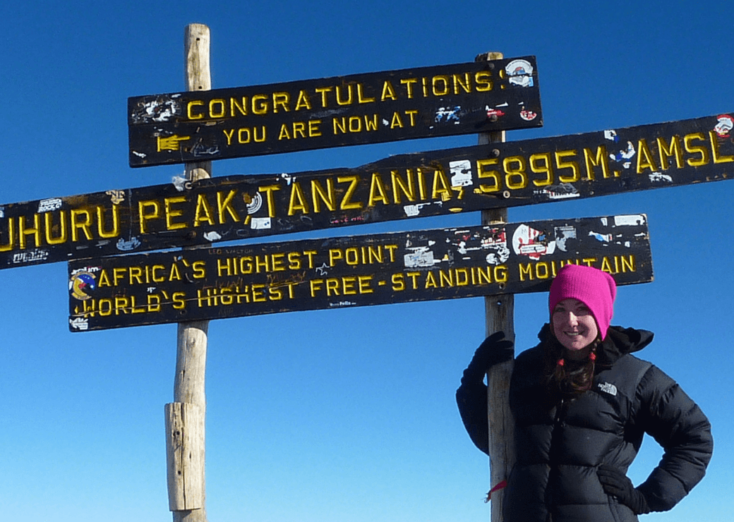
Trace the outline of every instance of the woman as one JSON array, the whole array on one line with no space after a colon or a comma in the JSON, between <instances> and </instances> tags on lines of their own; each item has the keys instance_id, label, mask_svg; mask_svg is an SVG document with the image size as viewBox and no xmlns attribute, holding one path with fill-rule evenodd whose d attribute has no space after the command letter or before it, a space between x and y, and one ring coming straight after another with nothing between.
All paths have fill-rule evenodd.
<instances>
[{"instance_id":1,"label":"woman","mask_svg":"<svg viewBox=\"0 0 734 522\"><path fill-rule=\"evenodd\" d=\"M605 522L636 521L639 514L672 509L703 477L714 447L709 422L700 409L671 378L654 366L631 355L651 343L654 334L646 331L610 326L616 292L615 282L609 274L591 267L566 264L553 281L549 296L550 323L539 332L540 345L521 353L515 361L510 387L510 407L516 423L515 436L517 459L505 489L504 521ZM488 453L487 394L483 380L488 367L513 358L512 344L501 331L485 339L464 373L457 395L460 414L471 439L483 452ZM645 432L652 436L664 449L664 457L645 482L635 488L625 474L639 449Z\"/></svg>"}]
</instances>

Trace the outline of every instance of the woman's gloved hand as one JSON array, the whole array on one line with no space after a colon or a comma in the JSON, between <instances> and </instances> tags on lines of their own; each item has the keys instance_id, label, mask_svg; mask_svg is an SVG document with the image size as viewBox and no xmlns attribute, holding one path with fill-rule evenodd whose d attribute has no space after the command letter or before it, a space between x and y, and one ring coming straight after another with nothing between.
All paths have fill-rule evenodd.
<instances>
[{"instance_id":1,"label":"woman's gloved hand","mask_svg":"<svg viewBox=\"0 0 734 522\"><path fill-rule=\"evenodd\" d=\"M514 356L514 343L508 339L506 339L503 331L498 331L486 338L477 349L470 363L464 372L461 380L462 384L467 384L471 382L482 382L487 371L493 366L500 363L512 360Z\"/></svg>"},{"instance_id":2,"label":"woman's gloved hand","mask_svg":"<svg viewBox=\"0 0 734 522\"><path fill-rule=\"evenodd\" d=\"M603 488L607 494L615 496L621 504L628 506L636 515L649 513L650 509L644 496L641 492L634 487L630 479L623 473L616 468L602 463L597 472L600 481Z\"/></svg>"}]
</instances>

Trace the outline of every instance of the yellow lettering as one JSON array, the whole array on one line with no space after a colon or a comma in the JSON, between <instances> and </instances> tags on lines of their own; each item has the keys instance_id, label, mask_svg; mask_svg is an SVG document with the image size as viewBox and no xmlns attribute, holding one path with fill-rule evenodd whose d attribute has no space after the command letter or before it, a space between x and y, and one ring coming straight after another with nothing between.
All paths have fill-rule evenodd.
<instances>
[{"instance_id":1,"label":"yellow lettering","mask_svg":"<svg viewBox=\"0 0 734 522\"><path fill-rule=\"evenodd\" d=\"M554 154L557 169L570 168L572 172L571 176L564 176L559 174L558 178L560 182L567 183L573 183L579 181L580 177L580 167L576 161L563 161L564 158L570 157L574 157L578 154L576 150L567 150L565 151L556 151Z\"/></svg>"},{"instance_id":2,"label":"yellow lettering","mask_svg":"<svg viewBox=\"0 0 734 522\"><path fill-rule=\"evenodd\" d=\"M298 181L294 181L291 185L291 192L288 213L289 216L294 215L297 210L301 211L304 215L309 213L308 204Z\"/></svg>"},{"instance_id":3,"label":"yellow lettering","mask_svg":"<svg viewBox=\"0 0 734 522\"><path fill-rule=\"evenodd\" d=\"M349 182L350 186L348 187L340 204L340 210L357 210L362 208L362 202L352 202L351 200L358 186L360 179L359 175L353 175L351 176L341 176L337 178L337 183L342 183Z\"/></svg>"},{"instance_id":4,"label":"yellow lettering","mask_svg":"<svg viewBox=\"0 0 734 522\"><path fill-rule=\"evenodd\" d=\"M653 173L659 170L656 165L654 158L650 151L646 141L644 138L639 140L638 144L637 161L637 167L636 171L639 175L646 169L650 169Z\"/></svg>"},{"instance_id":5,"label":"yellow lettering","mask_svg":"<svg viewBox=\"0 0 734 522\"><path fill-rule=\"evenodd\" d=\"M448 201L451 197L452 194L449 181L442 169L435 169L434 174L431 199L440 199L443 201Z\"/></svg>"},{"instance_id":6,"label":"yellow lettering","mask_svg":"<svg viewBox=\"0 0 734 522\"><path fill-rule=\"evenodd\" d=\"M391 171L392 190L395 204L399 204L402 202L401 193L405 195L410 202L416 201L415 192L413 172L409 169L407 169L407 187L406 182L395 169Z\"/></svg>"},{"instance_id":7,"label":"yellow lettering","mask_svg":"<svg viewBox=\"0 0 734 522\"><path fill-rule=\"evenodd\" d=\"M734 161L734 156L719 156L719 149L717 135L715 131L709 131L711 148L712 150L712 156L714 164L726 163Z\"/></svg>"},{"instance_id":8,"label":"yellow lettering","mask_svg":"<svg viewBox=\"0 0 734 522\"><path fill-rule=\"evenodd\" d=\"M187 105L187 116L189 120L197 120L203 118L203 114L194 114L192 110L193 106L203 106L204 102L200 100L191 100Z\"/></svg>"},{"instance_id":9,"label":"yellow lettering","mask_svg":"<svg viewBox=\"0 0 734 522\"><path fill-rule=\"evenodd\" d=\"M597 167L601 166L602 170L602 174L605 179L609 177L609 168L608 159L609 157L607 153L606 146L597 146L596 155L592 157L591 150L583 148L586 171L586 179L593 180L596 178L592 167Z\"/></svg>"},{"instance_id":10,"label":"yellow lettering","mask_svg":"<svg viewBox=\"0 0 734 522\"><path fill-rule=\"evenodd\" d=\"M33 228L26 228L25 220L25 216L21 216L18 218L19 224L19 243L20 249L26 249L26 236L33 236L36 248L41 246L41 235L40 218L39 214L33 214ZM89 213L85 210L78 211L86 215L87 219L81 226L87 235L87 239L92 239L89 233L88 227L89 225ZM72 219L74 216L74 210L72 210ZM77 231L74 228L73 234ZM77 240L75 236L74 240Z\"/></svg>"},{"instance_id":11,"label":"yellow lettering","mask_svg":"<svg viewBox=\"0 0 734 522\"><path fill-rule=\"evenodd\" d=\"M273 112L277 114L280 106L285 112L289 112L290 94L286 92L274 92L273 95Z\"/></svg>"},{"instance_id":12,"label":"yellow lettering","mask_svg":"<svg viewBox=\"0 0 734 522\"><path fill-rule=\"evenodd\" d=\"M375 101L375 98L366 98L363 92L363 85L359 83L357 85L357 94L358 102L359 104L370 103Z\"/></svg>"},{"instance_id":13,"label":"yellow lettering","mask_svg":"<svg viewBox=\"0 0 734 522\"><path fill-rule=\"evenodd\" d=\"M700 158L696 159L690 158L686 161L689 166L696 167L703 166L709 163L709 159L708 150L703 145L695 146L691 143L694 140L704 141L706 137L701 133L695 133L684 136L684 147L687 152L693 154L700 153Z\"/></svg>"},{"instance_id":14,"label":"yellow lettering","mask_svg":"<svg viewBox=\"0 0 734 522\"><path fill-rule=\"evenodd\" d=\"M553 184L553 175L551 163L550 153L540 153L531 155L529 159L530 171L536 174L545 174L545 180L532 179L535 186L548 186Z\"/></svg>"},{"instance_id":15,"label":"yellow lettering","mask_svg":"<svg viewBox=\"0 0 734 522\"><path fill-rule=\"evenodd\" d=\"M322 108L326 108L327 106L327 93L331 91L333 87L325 87L321 88L316 88L315 91L321 95Z\"/></svg>"},{"instance_id":16,"label":"yellow lettering","mask_svg":"<svg viewBox=\"0 0 734 522\"><path fill-rule=\"evenodd\" d=\"M262 115L267 114L269 107L267 96L263 95L255 95L251 97L252 103L252 110L253 114Z\"/></svg>"},{"instance_id":17,"label":"yellow lettering","mask_svg":"<svg viewBox=\"0 0 734 522\"><path fill-rule=\"evenodd\" d=\"M219 221L220 225L226 222L225 212L230 216L235 223L238 223L240 219L238 214L232 206L232 202L236 193L236 189L231 189L226 198L222 202L222 193L217 191L217 201Z\"/></svg>"},{"instance_id":18,"label":"yellow lettering","mask_svg":"<svg viewBox=\"0 0 734 522\"><path fill-rule=\"evenodd\" d=\"M211 209L208 201L205 194L199 193L197 196L197 200L195 212L194 223L194 227L198 227L202 221L206 221L210 225L214 225L214 221L211 214Z\"/></svg>"},{"instance_id":19,"label":"yellow lettering","mask_svg":"<svg viewBox=\"0 0 734 522\"><path fill-rule=\"evenodd\" d=\"M225 107L225 103L223 99L214 99L209 101L209 114L211 118L224 118L226 111Z\"/></svg>"},{"instance_id":20,"label":"yellow lettering","mask_svg":"<svg viewBox=\"0 0 734 522\"><path fill-rule=\"evenodd\" d=\"M272 185L268 186L262 186L258 187L258 191L266 193L266 201L268 209L268 214L271 218L275 217L275 204L273 194L274 191L280 190L281 187L278 185Z\"/></svg>"},{"instance_id":21,"label":"yellow lettering","mask_svg":"<svg viewBox=\"0 0 734 522\"><path fill-rule=\"evenodd\" d=\"M408 99L412 99L413 97L413 87L416 82L417 84L417 79L413 78L409 79L405 79L401 80L400 81L401 84L406 86Z\"/></svg>"},{"instance_id":22,"label":"yellow lettering","mask_svg":"<svg viewBox=\"0 0 734 522\"><path fill-rule=\"evenodd\" d=\"M110 232L105 231L104 227L105 217L105 212L102 206L97 207L97 227L100 238L108 239L117 237L119 234L119 209L118 205L113 205L111 209L113 222L112 231Z\"/></svg>"},{"instance_id":23,"label":"yellow lettering","mask_svg":"<svg viewBox=\"0 0 734 522\"><path fill-rule=\"evenodd\" d=\"M301 90L299 94L295 109L297 111L303 108L308 109L312 109L311 103L308 95L305 91Z\"/></svg>"},{"instance_id":24,"label":"yellow lettering","mask_svg":"<svg viewBox=\"0 0 734 522\"><path fill-rule=\"evenodd\" d=\"M44 217L45 227L44 226L45 233L45 237L47 244L52 245L62 244L68 241L66 222L66 213L63 209L59 213L59 223L58 227L54 226L52 222L53 217L52 212L47 212ZM57 228L61 229L57 237L53 237L52 231ZM12 237L12 219L9 220L10 230L10 234ZM0 247L0 251L4 250Z\"/></svg>"},{"instance_id":25,"label":"yellow lettering","mask_svg":"<svg viewBox=\"0 0 734 522\"><path fill-rule=\"evenodd\" d=\"M79 239L78 231L81 230L88 241L93 239L90 229L92 218L88 210L82 209L71 209L71 223L72 241L77 242ZM19 222L20 245L21 249L25 248L23 235L28 233L23 231L24 223L22 217ZM37 231L35 231L37 235L37 246L39 246L40 236ZM38 228L38 223L36 219L36 228Z\"/></svg>"},{"instance_id":26,"label":"yellow lettering","mask_svg":"<svg viewBox=\"0 0 734 522\"><path fill-rule=\"evenodd\" d=\"M475 87L477 92L484 92L491 91L493 87L493 83L491 78L492 74L488 71L480 71L475 74Z\"/></svg>"},{"instance_id":27,"label":"yellow lettering","mask_svg":"<svg viewBox=\"0 0 734 522\"><path fill-rule=\"evenodd\" d=\"M327 186L326 191L322 186L317 179L311 179L311 189L314 212L318 214L321 210L321 202L323 202L329 210L334 211L336 210L334 191L334 184L332 178L327 178L326 180Z\"/></svg>"},{"instance_id":28,"label":"yellow lettering","mask_svg":"<svg viewBox=\"0 0 734 522\"><path fill-rule=\"evenodd\" d=\"M477 160L477 171L479 179L490 179L494 180L493 185L488 185L480 184L479 188L482 193L488 193L499 192L501 189L500 176L498 171L492 170L485 170L486 167L493 165L497 165L499 161L498 159Z\"/></svg>"},{"instance_id":29,"label":"yellow lettering","mask_svg":"<svg viewBox=\"0 0 734 522\"><path fill-rule=\"evenodd\" d=\"M186 228L186 223L173 223L172 218L183 215L183 209L173 209L172 205L176 203L182 203L186 201L186 196L179 196L177 197L164 199L166 219L166 230L173 230ZM141 224L142 226L142 219Z\"/></svg>"},{"instance_id":30,"label":"yellow lettering","mask_svg":"<svg viewBox=\"0 0 734 522\"><path fill-rule=\"evenodd\" d=\"M512 156L504 159L503 162L503 168L505 172L505 181L507 188L515 190L527 187L528 183L528 177L526 171L525 157L519 156Z\"/></svg>"},{"instance_id":31,"label":"yellow lettering","mask_svg":"<svg viewBox=\"0 0 734 522\"><path fill-rule=\"evenodd\" d=\"M385 101L387 99L396 100L397 98L395 91L390 81L386 80L383 84L383 87L381 97L381 101Z\"/></svg>"},{"instance_id":32,"label":"yellow lettering","mask_svg":"<svg viewBox=\"0 0 734 522\"><path fill-rule=\"evenodd\" d=\"M143 234L147 232L146 225L146 221L150 219L155 219L159 218L160 208L159 202L154 200L148 201L138 201L138 212L140 223L140 232ZM145 212L148 208L153 209L149 212ZM74 235L73 231L71 235Z\"/></svg>"},{"instance_id":33,"label":"yellow lettering","mask_svg":"<svg viewBox=\"0 0 734 522\"><path fill-rule=\"evenodd\" d=\"M375 202L380 201L387 205L389 203L385 188L379 172L375 172L372 174L368 206L369 207L374 206Z\"/></svg>"},{"instance_id":34,"label":"yellow lettering","mask_svg":"<svg viewBox=\"0 0 734 522\"><path fill-rule=\"evenodd\" d=\"M657 142L660 158L660 163L663 170L667 170L670 165L669 158L674 157L676 166L679 169L683 167L683 162L682 151L680 145L680 138L677 136L673 136L670 141L670 145L666 144L662 137L657 137Z\"/></svg>"}]
</instances>

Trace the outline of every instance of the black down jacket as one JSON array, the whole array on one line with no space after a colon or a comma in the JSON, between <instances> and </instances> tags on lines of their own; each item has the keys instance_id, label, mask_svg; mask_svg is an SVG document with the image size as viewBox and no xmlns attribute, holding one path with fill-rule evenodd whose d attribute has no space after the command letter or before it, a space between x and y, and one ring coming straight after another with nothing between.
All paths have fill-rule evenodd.
<instances>
[{"instance_id":1,"label":"black down jacket","mask_svg":"<svg viewBox=\"0 0 734 522\"><path fill-rule=\"evenodd\" d=\"M664 456L645 482L637 488L644 495L651 511L664 511L672 508L703 478L713 447L710 424L700 409L673 380L656 367L631 355L652 342L652 332L613 327L597 352L597 364L592 389L573 399L550 401L542 382L543 364L543 342L550 342L548 325L540 333L541 344L520 354L515 361L510 388L510 406L516 422L515 436L517 460L511 472L505 492L504 517L505 522L625 522L638 520L632 510L604 492L596 471L601 464L611 465L625 473L639 450L645 432L650 435L664 448ZM456 395L462 419L472 440L483 452L488 453L487 400L484 382L463 383Z\"/></svg>"}]
</instances>

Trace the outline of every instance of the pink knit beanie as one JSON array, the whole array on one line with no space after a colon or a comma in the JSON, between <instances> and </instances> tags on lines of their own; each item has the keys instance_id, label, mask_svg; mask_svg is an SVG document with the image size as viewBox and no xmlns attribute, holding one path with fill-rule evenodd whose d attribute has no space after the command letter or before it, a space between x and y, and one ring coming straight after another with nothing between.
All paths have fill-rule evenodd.
<instances>
[{"instance_id":1,"label":"pink knit beanie","mask_svg":"<svg viewBox=\"0 0 734 522\"><path fill-rule=\"evenodd\" d=\"M613 306L616 295L616 284L614 280L608 273L592 267L572 264L567 264L561 268L551 285L549 296L549 308L551 316L556 305L562 300L572 298L581 301L588 307L595 319L598 327L601 339L605 339L613 314Z\"/></svg>"}]
</instances>

